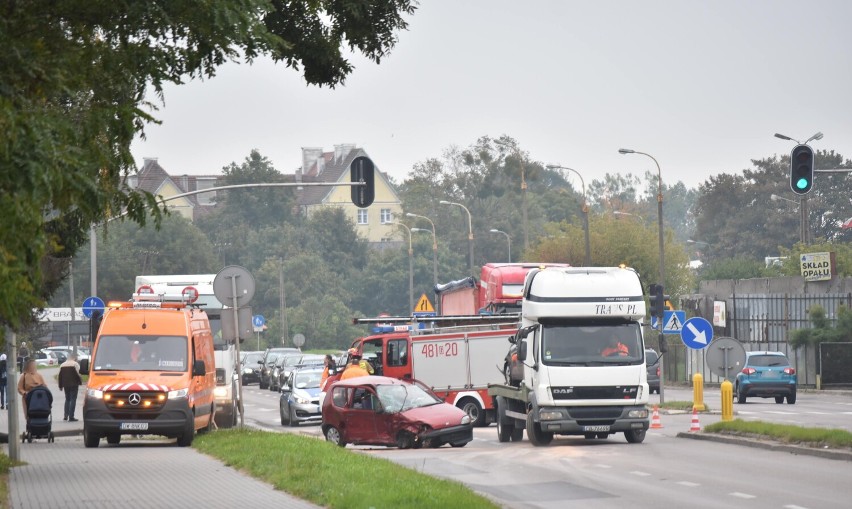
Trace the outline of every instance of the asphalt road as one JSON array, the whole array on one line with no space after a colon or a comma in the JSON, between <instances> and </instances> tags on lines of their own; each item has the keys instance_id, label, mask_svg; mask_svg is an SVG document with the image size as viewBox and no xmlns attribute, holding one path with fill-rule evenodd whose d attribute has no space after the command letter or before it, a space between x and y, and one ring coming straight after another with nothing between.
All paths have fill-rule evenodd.
<instances>
[{"instance_id":1,"label":"asphalt road","mask_svg":"<svg viewBox=\"0 0 852 509\"><path fill-rule=\"evenodd\" d=\"M685 414L661 416L663 429L649 431L644 444L628 445L622 435L614 435L605 440L587 440L571 437L557 437L551 446L538 448L527 442L502 444L497 441L495 426L475 429L475 440L462 449L401 450L378 447L347 447L372 455L385 458L426 473L457 480L511 508L560 508L573 501L585 507L612 508L622 506L657 508L662 507L822 508L849 507L847 479L852 478L852 462L832 460L725 444L677 438L677 433L688 432L692 415ZM795 405L778 405L771 399L756 399L744 405L734 404L738 417L803 425L851 428L852 396L837 394L812 394L803 392ZM274 431L298 432L319 437L319 426L305 425L295 428L281 426L278 410L278 393L258 389L256 385L244 388L247 423ZM692 400L692 390L673 389L666 391L666 401ZM705 402L712 409L720 409L720 394L711 390L705 393ZM701 426L720 420L720 415L700 414Z\"/></svg>"}]
</instances>

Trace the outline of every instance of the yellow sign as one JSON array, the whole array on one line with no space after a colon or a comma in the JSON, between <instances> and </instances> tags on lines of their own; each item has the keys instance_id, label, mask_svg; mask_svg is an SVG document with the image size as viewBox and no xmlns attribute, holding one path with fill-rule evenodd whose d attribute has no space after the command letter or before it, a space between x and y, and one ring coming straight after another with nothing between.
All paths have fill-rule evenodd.
<instances>
[{"instance_id":1,"label":"yellow sign","mask_svg":"<svg viewBox=\"0 0 852 509\"><path fill-rule=\"evenodd\" d=\"M423 312L434 313L435 311L432 304L427 297L425 293L423 293L416 305L413 311L417 313Z\"/></svg>"},{"instance_id":2,"label":"yellow sign","mask_svg":"<svg viewBox=\"0 0 852 509\"><path fill-rule=\"evenodd\" d=\"M822 252L818 253L806 253L801 255L801 274L805 281L823 281L832 279L832 270L833 266L831 258L833 253L827 252Z\"/></svg>"}]
</instances>

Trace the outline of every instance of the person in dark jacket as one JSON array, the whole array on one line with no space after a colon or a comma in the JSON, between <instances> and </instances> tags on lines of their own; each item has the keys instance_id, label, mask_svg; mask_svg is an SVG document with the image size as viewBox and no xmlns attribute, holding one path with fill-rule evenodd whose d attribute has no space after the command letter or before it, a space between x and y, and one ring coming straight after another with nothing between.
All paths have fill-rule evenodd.
<instances>
[{"instance_id":1,"label":"person in dark jacket","mask_svg":"<svg viewBox=\"0 0 852 509\"><path fill-rule=\"evenodd\" d=\"M76 402L79 386L82 385L82 379L79 372L80 367L76 360L78 356L71 354L64 363L60 365L60 369L58 379L59 388L65 392L64 420L72 422L79 420L74 417Z\"/></svg>"}]
</instances>

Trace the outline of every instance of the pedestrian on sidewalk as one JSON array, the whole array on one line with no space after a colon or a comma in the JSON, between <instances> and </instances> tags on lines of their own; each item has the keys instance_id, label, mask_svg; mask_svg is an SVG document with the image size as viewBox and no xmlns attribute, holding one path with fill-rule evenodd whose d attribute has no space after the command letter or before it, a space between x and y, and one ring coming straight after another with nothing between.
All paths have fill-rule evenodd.
<instances>
[{"instance_id":1,"label":"pedestrian on sidewalk","mask_svg":"<svg viewBox=\"0 0 852 509\"><path fill-rule=\"evenodd\" d=\"M24 414L28 423L29 419L27 413L26 394L36 386L46 386L45 380L43 379L42 375L37 372L37 367L35 359L28 359L24 365L23 371L17 386L17 390L22 399L22 405Z\"/></svg>"},{"instance_id":2,"label":"pedestrian on sidewalk","mask_svg":"<svg viewBox=\"0 0 852 509\"><path fill-rule=\"evenodd\" d=\"M60 365L60 369L58 377L58 382L60 390L64 390L65 394L64 420L71 422L79 421L74 416L79 386L83 384L79 371L80 367L77 361L77 355L72 353L68 357L64 363Z\"/></svg>"},{"instance_id":3,"label":"pedestrian on sidewalk","mask_svg":"<svg viewBox=\"0 0 852 509\"><path fill-rule=\"evenodd\" d=\"M7 360L6 362L7 357L5 353L0 354L0 409L6 409L7 405L6 396L7 398Z\"/></svg>"}]
</instances>

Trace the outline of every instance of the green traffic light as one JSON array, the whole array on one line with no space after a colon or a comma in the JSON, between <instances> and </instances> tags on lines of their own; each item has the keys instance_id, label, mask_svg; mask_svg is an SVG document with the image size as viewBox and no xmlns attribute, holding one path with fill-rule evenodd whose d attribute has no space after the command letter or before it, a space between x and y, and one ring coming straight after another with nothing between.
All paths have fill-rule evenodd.
<instances>
[{"instance_id":1,"label":"green traffic light","mask_svg":"<svg viewBox=\"0 0 852 509\"><path fill-rule=\"evenodd\" d=\"M800 178L796 183L797 188L800 189L805 189L808 187L808 183L807 179L803 178Z\"/></svg>"}]
</instances>

